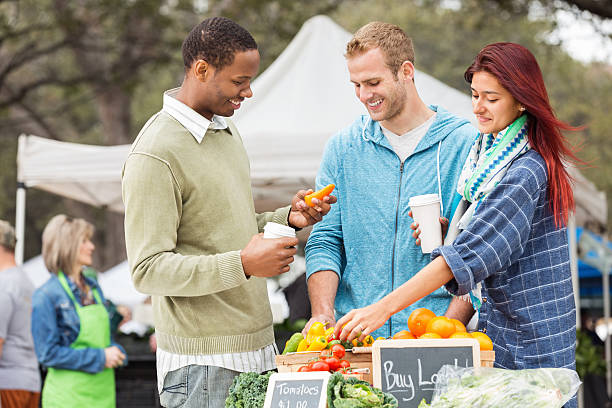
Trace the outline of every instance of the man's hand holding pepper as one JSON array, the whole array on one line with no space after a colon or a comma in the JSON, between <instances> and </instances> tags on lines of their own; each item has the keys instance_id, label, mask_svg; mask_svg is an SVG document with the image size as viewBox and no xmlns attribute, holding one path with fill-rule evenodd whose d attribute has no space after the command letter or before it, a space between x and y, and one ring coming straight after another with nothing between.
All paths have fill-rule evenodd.
<instances>
[{"instance_id":1,"label":"man's hand holding pepper","mask_svg":"<svg viewBox=\"0 0 612 408\"><path fill-rule=\"evenodd\" d=\"M304 200L305 196L312 193L314 191L310 189L308 190L301 190L296 193L292 200L288 221L289 225L295 228L303 228L307 226L312 225L321 220L331 209L331 204L336 203L337 199L335 196L331 195L326 196L322 199L313 198L312 200L313 208L307 205Z\"/></svg>"}]
</instances>

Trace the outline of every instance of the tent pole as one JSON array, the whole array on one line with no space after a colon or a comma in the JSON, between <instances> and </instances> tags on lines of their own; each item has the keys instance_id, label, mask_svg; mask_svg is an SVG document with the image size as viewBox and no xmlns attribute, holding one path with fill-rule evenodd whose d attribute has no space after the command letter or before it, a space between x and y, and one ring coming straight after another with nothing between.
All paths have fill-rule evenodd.
<instances>
[{"instance_id":1,"label":"tent pole","mask_svg":"<svg viewBox=\"0 0 612 408\"><path fill-rule=\"evenodd\" d=\"M24 183L18 181L17 185L16 200L16 212L15 225L16 237L15 258L17 265L23 264L24 252L25 219L26 195L26 188Z\"/></svg>"},{"instance_id":2,"label":"tent pole","mask_svg":"<svg viewBox=\"0 0 612 408\"><path fill-rule=\"evenodd\" d=\"M572 280L574 295L576 306L576 328L581 329L581 317L580 296L579 287L578 264L577 247L576 228L575 215L571 214L568 220L569 247L570 257L570 265Z\"/></svg>"},{"instance_id":3,"label":"tent pole","mask_svg":"<svg viewBox=\"0 0 612 408\"><path fill-rule=\"evenodd\" d=\"M580 295L579 286L578 263L577 241L575 216L572 212L568 219L568 226L567 226L569 238L570 268L571 272L576 310L576 326L577 330L581 329L581 318ZM584 408L584 400L583 387L580 387L578 391L578 408Z\"/></svg>"}]
</instances>

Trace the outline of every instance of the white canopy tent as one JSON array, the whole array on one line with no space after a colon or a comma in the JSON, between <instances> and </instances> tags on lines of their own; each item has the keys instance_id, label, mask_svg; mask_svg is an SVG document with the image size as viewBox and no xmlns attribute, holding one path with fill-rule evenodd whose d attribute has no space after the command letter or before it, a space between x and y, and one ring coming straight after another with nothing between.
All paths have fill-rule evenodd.
<instances>
[{"instance_id":1,"label":"white canopy tent","mask_svg":"<svg viewBox=\"0 0 612 408\"><path fill-rule=\"evenodd\" d=\"M21 135L18 142L17 173L16 231L17 239L15 254L18 265L23 262L26 207L26 188L35 188L86 203L98 207L105 207L113 211L123 212L120 172L130 147L129 145L111 146L99 146L62 142L34 136Z\"/></svg>"}]
</instances>

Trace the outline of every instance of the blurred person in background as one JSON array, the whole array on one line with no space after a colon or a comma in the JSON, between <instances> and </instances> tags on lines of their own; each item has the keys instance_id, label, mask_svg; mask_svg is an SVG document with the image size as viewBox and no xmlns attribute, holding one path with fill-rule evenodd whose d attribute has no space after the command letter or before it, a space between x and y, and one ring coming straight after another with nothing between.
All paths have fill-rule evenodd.
<instances>
[{"instance_id":1,"label":"blurred person in background","mask_svg":"<svg viewBox=\"0 0 612 408\"><path fill-rule=\"evenodd\" d=\"M0 220L0 390L0 406L6 408L35 408L39 405L41 381L31 333L31 319L33 286L23 270L16 265L14 254L15 242L15 232L13 228L8 222Z\"/></svg>"},{"instance_id":2,"label":"blurred person in background","mask_svg":"<svg viewBox=\"0 0 612 408\"><path fill-rule=\"evenodd\" d=\"M126 353L121 346L112 341L109 314L102 291L95 280L83 275L83 267L91 265L95 247L91 240L94 230L93 226L85 220L73 218L63 215L57 215L51 219L43 231L42 242L42 254L46 267L51 273L50 279L33 294L32 331L36 353L41 364L49 369L42 391L42 407L115 407L115 387L114 368L125 365L127 361Z\"/></svg>"}]
</instances>

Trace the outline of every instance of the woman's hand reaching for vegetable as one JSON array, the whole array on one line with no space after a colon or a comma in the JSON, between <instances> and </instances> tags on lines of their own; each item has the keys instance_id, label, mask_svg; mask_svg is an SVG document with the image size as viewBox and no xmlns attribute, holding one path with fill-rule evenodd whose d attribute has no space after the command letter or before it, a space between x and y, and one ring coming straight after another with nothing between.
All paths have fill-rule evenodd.
<instances>
[{"instance_id":1,"label":"woman's hand reaching for vegetable","mask_svg":"<svg viewBox=\"0 0 612 408\"><path fill-rule=\"evenodd\" d=\"M350 341L356 337L360 342L367 336L382 326L390 318L391 314L388 307L387 309L380 301L376 303L363 308L352 310L336 322L335 335L341 340L346 341Z\"/></svg>"}]
</instances>

